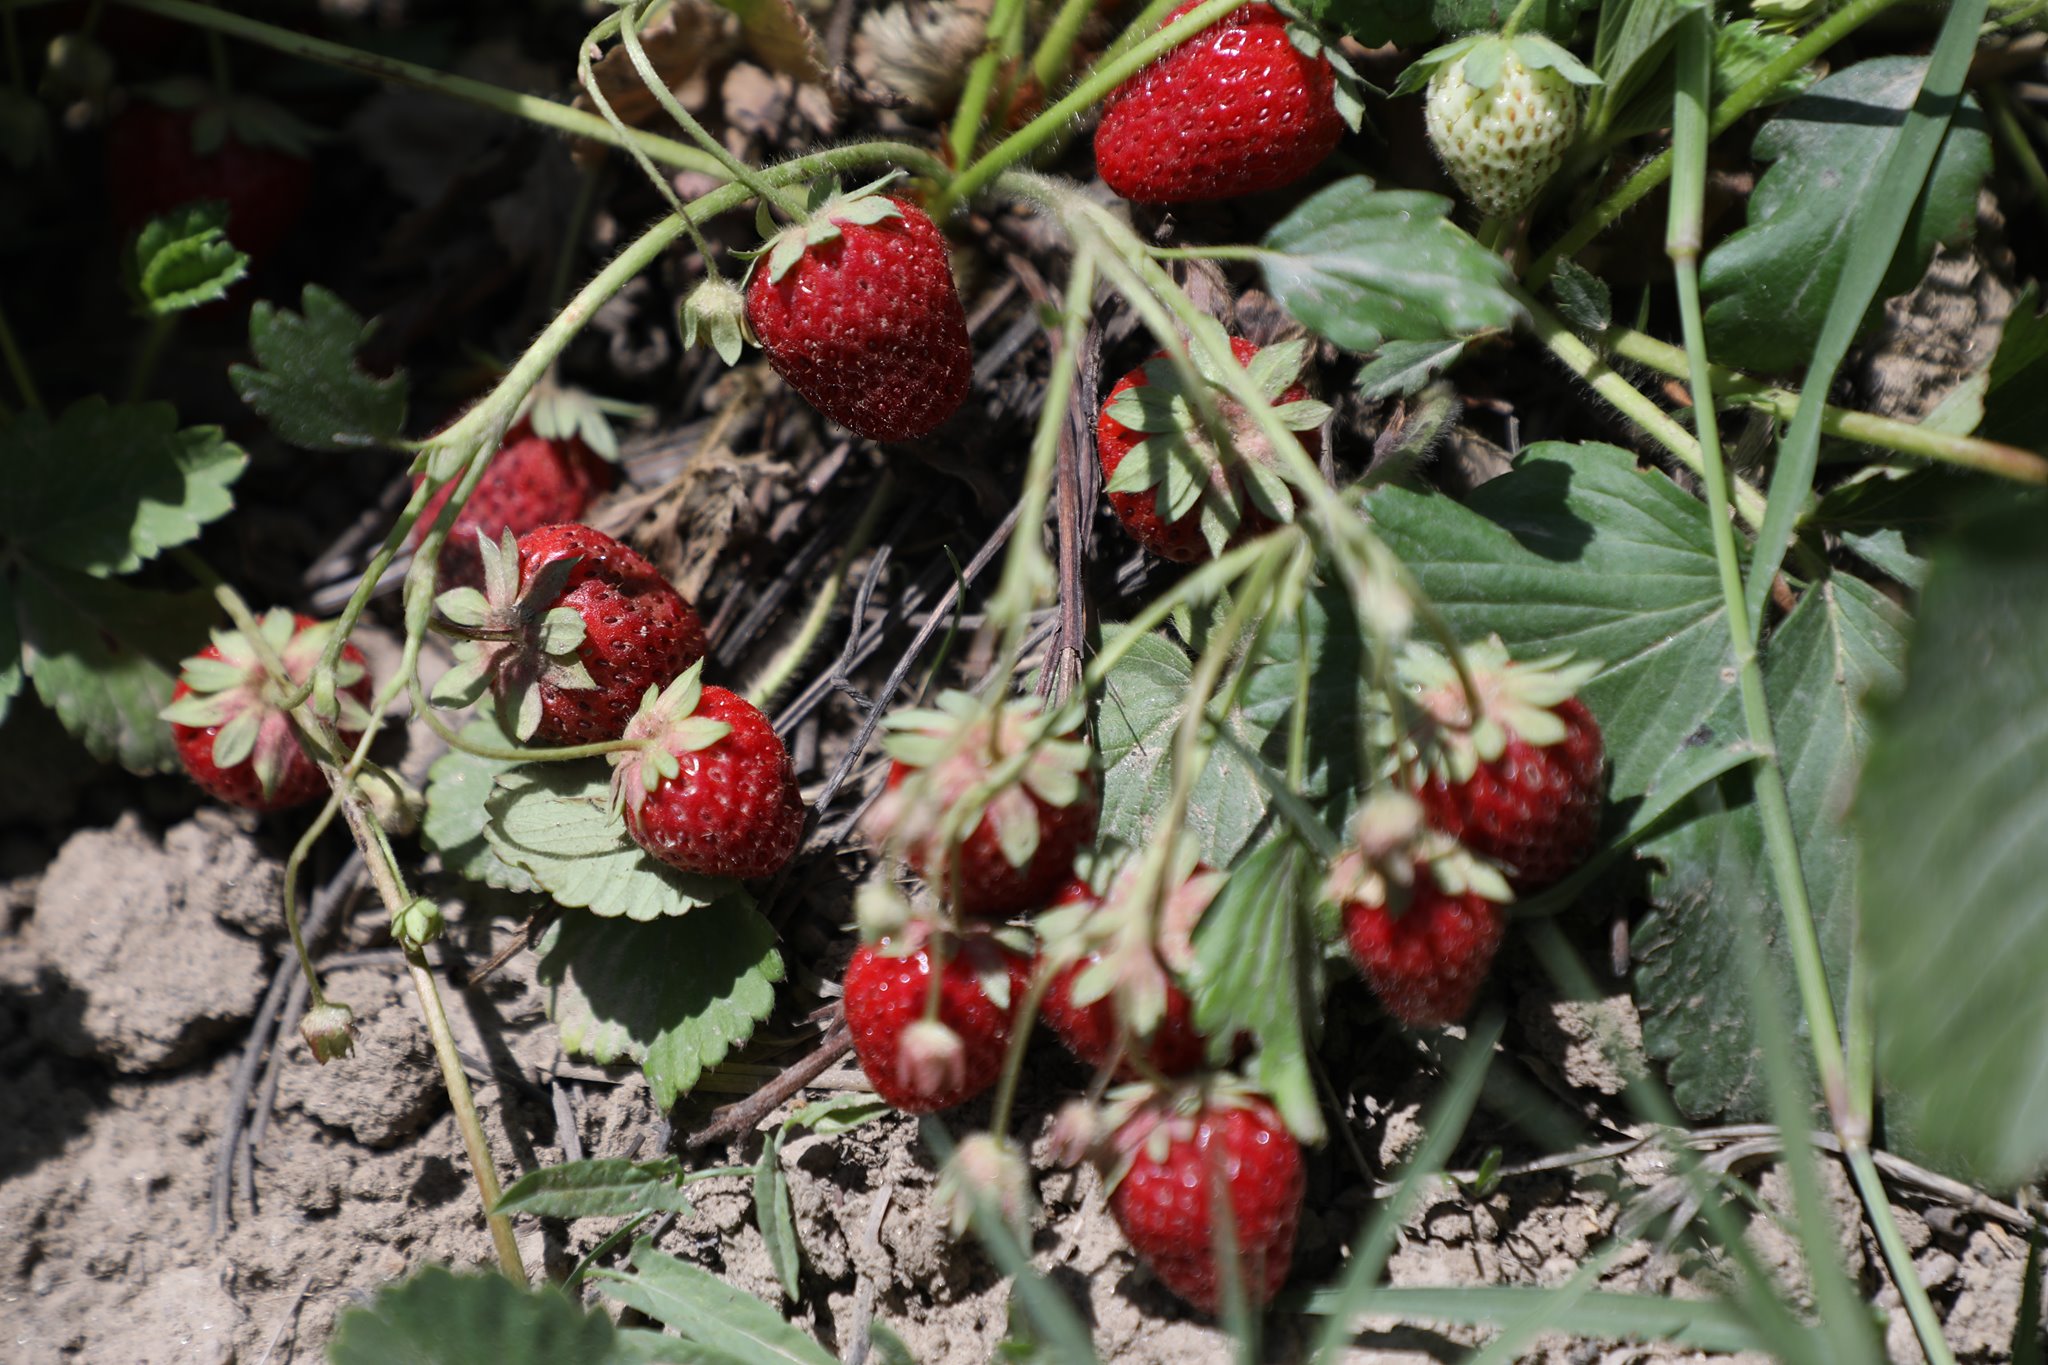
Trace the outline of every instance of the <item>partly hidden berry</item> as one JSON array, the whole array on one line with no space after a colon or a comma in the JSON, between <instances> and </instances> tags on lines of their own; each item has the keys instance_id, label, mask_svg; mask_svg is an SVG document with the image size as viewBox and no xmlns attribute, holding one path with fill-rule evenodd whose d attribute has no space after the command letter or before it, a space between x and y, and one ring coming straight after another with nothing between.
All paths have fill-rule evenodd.
<instances>
[{"instance_id":1,"label":"partly hidden berry","mask_svg":"<svg viewBox=\"0 0 2048 1365\"><path fill-rule=\"evenodd\" d=\"M1145 897L1135 859L1116 875L1106 896L1098 896L1086 882L1075 879L1037 923L1043 969L1052 973L1040 1004L1040 1017L1079 1060L1097 1068L1116 1060L1119 1076L1182 1076L1205 1066L1207 1041L1194 1025L1192 1002L1181 981L1193 962L1192 930L1225 878L1192 858L1191 852L1167 871L1157 897Z\"/></svg>"},{"instance_id":2,"label":"partly hidden berry","mask_svg":"<svg viewBox=\"0 0 2048 1365\"><path fill-rule=\"evenodd\" d=\"M1530 205L1559 169L1579 127L1578 85L1598 83L1598 78L1559 45L1539 35L1476 34L1428 53L1404 74L1396 93L1417 89L1426 77L1425 123L1429 139L1451 178L1480 212L1488 217L1514 217Z\"/></svg>"},{"instance_id":3,"label":"partly hidden berry","mask_svg":"<svg viewBox=\"0 0 2048 1365\"><path fill-rule=\"evenodd\" d=\"M613 752L615 800L622 805L627 831L639 846L664 863L684 871L709 876L763 878L780 871L798 849L805 813L791 759L766 717L753 704L721 687L700 684L701 663L695 663L661 693L649 695L623 736L639 747Z\"/></svg>"},{"instance_id":4,"label":"partly hidden berry","mask_svg":"<svg viewBox=\"0 0 2048 1365\"><path fill-rule=\"evenodd\" d=\"M1201 415L1191 387L1164 352L1122 377L1109 393L1098 418L1097 446L1109 504L1130 535L1158 556L1182 563L1210 558L1235 541L1269 530L1294 516L1291 493L1274 468L1276 453L1249 413L1226 393L1196 347L1197 384L1214 402L1224 439L1220 444ZM1311 399L1300 379L1308 358L1308 345L1299 339L1261 348L1233 336L1230 349L1258 392L1273 404L1281 425L1296 433L1311 459L1321 454L1320 427L1329 415L1329 406Z\"/></svg>"},{"instance_id":5,"label":"partly hidden berry","mask_svg":"<svg viewBox=\"0 0 2048 1365\"><path fill-rule=\"evenodd\" d=\"M109 125L106 143L106 166L114 220L121 232L132 233L153 217L198 200L226 203L228 241L257 263L274 252L303 215L313 181L308 131L272 104L241 95L221 102L201 83L172 80L152 89L152 98L136 100Z\"/></svg>"},{"instance_id":6,"label":"partly hidden berry","mask_svg":"<svg viewBox=\"0 0 2048 1365\"><path fill-rule=\"evenodd\" d=\"M478 542L479 535L496 542L509 530L516 538L544 525L579 522L593 501L615 485L616 469L575 435L550 438L537 434L530 419L514 424L451 525L442 547L437 577L442 586L483 587L482 559ZM423 541L456 486L453 480L430 496L414 528L413 544Z\"/></svg>"},{"instance_id":7,"label":"partly hidden berry","mask_svg":"<svg viewBox=\"0 0 2048 1365\"><path fill-rule=\"evenodd\" d=\"M1399 672L1429 718L1418 743L1424 780L1417 794L1430 823L1477 854L1502 865L1516 891L1526 893L1554 884L1577 868L1597 844L1603 806L1604 752L1600 727L1575 692L1599 670L1596 663L1571 664L1564 656L1527 663L1513 662L1497 638L1464 650L1468 674L1478 694L1479 713L1474 716L1461 680L1448 659L1427 647L1415 646L1402 659Z\"/></svg>"},{"instance_id":8,"label":"partly hidden berry","mask_svg":"<svg viewBox=\"0 0 2048 1365\"><path fill-rule=\"evenodd\" d=\"M540 526L515 540L508 530L498 542L479 536L485 588L456 588L440 594L436 602L454 632L465 637L456 647L457 664L434 687L433 700L448 707L473 704L489 686L502 720L519 740L559 746L618 739L638 712L648 690L665 688L705 654L705 637L696 613L644 556L586 525Z\"/></svg>"},{"instance_id":9,"label":"partly hidden berry","mask_svg":"<svg viewBox=\"0 0 2048 1365\"><path fill-rule=\"evenodd\" d=\"M890 716L885 747L894 761L884 794L870 810L865 827L877 844L898 854L963 916L1000 917L1046 905L1069 880L1075 855L1094 838L1097 810L1089 745L1076 739L1031 737L1041 714L1037 701L1024 698L993 705L961 691L941 693L932 709L903 710ZM995 771L1028 751L1019 771L991 791L982 791Z\"/></svg>"},{"instance_id":10,"label":"partly hidden berry","mask_svg":"<svg viewBox=\"0 0 2048 1365\"><path fill-rule=\"evenodd\" d=\"M875 185L844 195L831 183L816 189L808 215L764 246L746 287L746 320L777 373L825 416L863 437L881 441L909 440L928 435L957 410L971 386L972 354L945 238L927 214L906 198L876 192Z\"/></svg>"},{"instance_id":11,"label":"partly hidden berry","mask_svg":"<svg viewBox=\"0 0 2048 1365\"><path fill-rule=\"evenodd\" d=\"M1344 934L1352 958L1388 1012L1409 1027L1434 1027L1458 1022L1468 1012L1504 937L1510 889L1499 870L1470 854L1448 836L1424 825L1420 804L1399 793L1383 793L1369 799L1357 818L1352 843L1334 863L1325 889L1329 899L1340 907Z\"/></svg>"},{"instance_id":12,"label":"partly hidden berry","mask_svg":"<svg viewBox=\"0 0 2048 1365\"><path fill-rule=\"evenodd\" d=\"M283 689L268 675L256 646L241 632L215 632L212 644L185 661L163 718L171 723L175 748L186 771L201 788L223 802L259 811L273 811L305 803L326 791L326 783L315 761L304 750L287 713L281 707ZM263 641L280 659L295 685L310 679L330 639L333 625L275 608L258 622ZM336 726L343 745L353 745L368 723L371 686L364 655L351 644L342 647L335 669Z\"/></svg>"},{"instance_id":13,"label":"partly hidden berry","mask_svg":"<svg viewBox=\"0 0 2048 1365\"><path fill-rule=\"evenodd\" d=\"M1109 1139L1114 1161L1109 1209L1128 1243L1168 1288L1196 1309L1213 1314L1222 1306L1227 1278L1233 1277L1252 1306L1268 1304L1288 1276L1305 1190L1305 1170L1301 1148L1270 1103L1258 1095L1211 1085L1142 1099ZM1227 1242L1218 1224L1225 1208L1231 1225ZM1235 1243L1235 1265L1224 1263L1225 1248Z\"/></svg>"},{"instance_id":14,"label":"partly hidden berry","mask_svg":"<svg viewBox=\"0 0 2048 1365\"><path fill-rule=\"evenodd\" d=\"M903 934L857 948L844 976L844 1011L855 1052L871 1085L884 1100L907 1113L929 1113L955 1106L987 1090L999 1076L1018 1007L1028 983L1029 960L983 933L958 937L931 933L922 923L910 926ZM927 1017L935 948L943 946L948 954L940 974L935 1017Z\"/></svg>"},{"instance_id":15,"label":"partly hidden berry","mask_svg":"<svg viewBox=\"0 0 2048 1365\"><path fill-rule=\"evenodd\" d=\"M1310 173L1337 145L1347 121L1338 104L1337 74L1321 46L1308 39L1299 45L1286 16L1267 3L1241 7L1137 73L1106 99L1094 139L1097 168L1108 187L1123 198L1146 203L1174 203L1226 199L1288 185ZM1198 0L1189 0L1168 16L1167 23L1194 7Z\"/></svg>"}]
</instances>

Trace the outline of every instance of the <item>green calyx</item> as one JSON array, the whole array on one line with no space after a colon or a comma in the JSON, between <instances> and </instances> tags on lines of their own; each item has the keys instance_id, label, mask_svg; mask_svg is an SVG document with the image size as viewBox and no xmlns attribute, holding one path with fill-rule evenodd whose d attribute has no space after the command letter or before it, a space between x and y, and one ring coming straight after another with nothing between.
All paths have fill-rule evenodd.
<instances>
[{"instance_id":1,"label":"green calyx","mask_svg":"<svg viewBox=\"0 0 2048 1365\"><path fill-rule=\"evenodd\" d=\"M1513 738L1540 749L1564 741L1568 727L1555 710L1601 671L1602 665L1592 661L1572 662L1568 653L1528 662L1514 662L1497 636L1462 651L1474 695L1469 695L1453 661L1432 646L1413 642L1397 663L1397 678L1425 712L1427 722L1417 744L1428 767L1456 783L1469 779L1479 763L1497 761Z\"/></svg>"},{"instance_id":2,"label":"green calyx","mask_svg":"<svg viewBox=\"0 0 2048 1365\"><path fill-rule=\"evenodd\" d=\"M1601 78L1558 43L1538 33L1518 34L1506 37L1496 33L1480 33L1461 38L1437 48L1418 59L1405 70L1392 93L1396 96L1420 91L1434 75L1462 63L1461 80L1481 93L1499 86L1510 59L1527 71L1553 70L1574 86L1601 85Z\"/></svg>"},{"instance_id":3,"label":"green calyx","mask_svg":"<svg viewBox=\"0 0 2048 1365\"><path fill-rule=\"evenodd\" d=\"M628 724L623 739L636 742L635 747L617 751L607 756L614 766L612 798L614 810L627 806L636 811L663 781L676 779L681 770L678 755L709 749L733 732L730 724L694 714L702 697L701 658L663 689L649 687L639 711Z\"/></svg>"},{"instance_id":4,"label":"green calyx","mask_svg":"<svg viewBox=\"0 0 2048 1365\"><path fill-rule=\"evenodd\" d=\"M744 297L740 289L721 276L705 278L686 298L680 307L679 322L685 346L694 348L701 332L705 340L727 365L736 364L750 335L746 322Z\"/></svg>"},{"instance_id":5,"label":"green calyx","mask_svg":"<svg viewBox=\"0 0 2048 1365\"><path fill-rule=\"evenodd\" d=\"M763 222L764 246L744 255L754 258L749 274L765 262L769 281L777 284L809 249L839 239L842 225L872 225L903 214L900 206L880 192L902 175L896 170L851 192L842 192L836 177L814 182L809 189L804 218L776 232Z\"/></svg>"},{"instance_id":6,"label":"green calyx","mask_svg":"<svg viewBox=\"0 0 2048 1365\"><path fill-rule=\"evenodd\" d=\"M347 1057L352 1050L355 1034L353 1012L345 1003L324 1000L309 1008L301 1018L300 1030L316 1062L323 1065L328 1061Z\"/></svg>"},{"instance_id":7,"label":"green calyx","mask_svg":"<svg viewBox=\"0 0 2048 1365\"><path fill-rule=\"evenodd\" d=\"M456 664L437 681L429 697L435 705L459 708L474 704L494 679L503 678L515 737L524 742L536 732L542 715L541 683L560 689L590 689L596 686L579 657L586 633L582 618L573 608L554 606L580 557L566 556L547 563L523 586L517 539L508 528L498 543L478 531L485 581L484 591L463 587L440 593L435 602L451 632L466 637L455 646Z\"/></svg>"},{"instance_id":8,"label":"green calyx","mask_svg":"<svg viewBox=\"0 0 2048 1365\"><path fill-rule=\"evenodd\" d=\"M869 812L868 828L881 842L902 850L917 850L928 875L939 877L946 849L971 833L984 817L990 819L999 846L1010 865L1023 868L1037 852L1041 825L1031 797L1051 807L1066 808L1081 800L1088 789L1085 778L1092 761L1092 749L1083 741L1030 737L1041 713L1036 699L1016 698L995 706L962 691L949 690L936 697L934 707L905 709L885 719L884 751L913 771L899 787L886 793ZM994 768L1029 750L1016 777L983 791Z\"/></svg>"},{"instance_id":9,"label":"green calyx","mask_svg":"<svg viewBox=\"0 0 2048 1365\"><path fill-rule=\"evenodd\" d=\"M282 705L287 688L269 675L256 644L239 631L213 631L212 642L218 657L196 655L182 662L180 678L189 691L158 713L166 721L198 729L218 728L209 754L215 766L225 770L249 761L265 795L275 790L298 743ZM280 607L267 612L258 622L258 633L267 651L280 659L293 688L314 674L333 628L330 622L300 627L293 613ZM353 732L367 728L370 717L362 703L345 690L364 678L364 666L345 657L338 660L332 676L314 689L313 712L342 729Z\"/></svg>"},{"instance_id":10,"label":"green calyx","mask_svg":"<svg viewBox=\"0 0 2048 1365\"><path fill-rule=\"evenodd\" d=\"M1513 901L1513 893L1504 873L1494 864L1470 852L1453 837L1426 825L1419 801L1404 792L1381 789L1368 798L1355 817L1347 844L1331 865L1322 890L1326 902L1340 906L1352 904L1381 907L1398 918L1412 902L1417 877L1428 876L1441 893L1451 896L1474 894L1501 905Z\"/></svg>"},{"instance_id":11,"label":"green calyx","mask_svg":"<svg viewBox=\"0 0 2048 1365\"><path fill-rule=\"evenodd\" d=\"M438 903L426 897L419 897L408 903L393 919L392 931L394 939L405 949L416 950L438 938L445 928L444 915Z\"/></svg>"},{"instance_id":12,"label":"green calyx","mask_svg":"<svg viewBox=\"0 0 2048 1365\"><path fill-rule=\"evenodd\" d=\"M1213 430L1203 419L1196 395L1171 358L1157 357L1141 368L1146 382L1125 388L1106 406L1107 417L1144 438L1130 448L1105 486L1108 492L1120 494L1155 492L1155 511L1169 525L1199 508L1203 535L1213 553L1220 553L1243 519L1237 488L1265 515L1278 523L1293 521L1293 494L1273 467L1274 452L1249 415L1225 391L1222 377L1202 349L1190 348L1200 383L1220 414L1222 431ZM1314 431L1330 417L1330 406L1315 400L1276 401L1300 381L1309 357L1309 342L1297 339L1262 348L1243 367L1260 396L1269 402L1282 425L1294 432Z\"/></svg>"}]
</instances>

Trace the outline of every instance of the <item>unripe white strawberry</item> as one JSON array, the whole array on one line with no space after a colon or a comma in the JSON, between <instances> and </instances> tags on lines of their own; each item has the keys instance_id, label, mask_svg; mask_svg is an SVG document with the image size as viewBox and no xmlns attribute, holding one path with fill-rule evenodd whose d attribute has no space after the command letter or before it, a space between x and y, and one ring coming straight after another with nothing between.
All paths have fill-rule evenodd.
<instances>
[{"instance_id":1,"label":"unripe white strawberry","mask_svg":"<svg viewBox=\"0 0 2048 1365\"><path fill-rule=\"evenodd\" d=\"M1487 217L1509 217L1526 209L1559 168L1579 126L1578 85L1598 84L1598 78L1556 43L1537 35L1475 35L1442 47L1422 58L1403 77L1400 89L1415 89L1427 80L1425 114L1428 136L1449 174L1472 203Z\"/></svg>"}]
</instances>

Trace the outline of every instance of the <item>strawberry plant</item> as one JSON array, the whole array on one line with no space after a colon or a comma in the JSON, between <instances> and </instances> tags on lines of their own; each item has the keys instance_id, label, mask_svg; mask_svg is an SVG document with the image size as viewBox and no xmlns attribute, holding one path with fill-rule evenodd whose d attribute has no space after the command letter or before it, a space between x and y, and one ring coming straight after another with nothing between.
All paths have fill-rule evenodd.
<instances>
[{"instance_id":1,"label":"strawberry plant","mask_svg":"<svg viewBox=\"0 0 2048 1365\"><path fill-rule=\"evenodd\" d=\"M1088 1359L1098 1348L1030 1232L1049 1154L1077 1166L1134 1270L1255 1355L1271 1314L1314 1359L1337 1358L1368 1318L1458 1324L1506 1360L1543 1332L1807 1361L1877 1359L1886 1328L1841 1252L1823 1170L1839 1162L1913 1350L1957 1358L1885 1178L2007 1211L2040 1240L2048 1018L2030 985L2048 965L2047 341L2038 3L1693 6L1672 0L995 2L953 15L855 3L822 38L802 4L614 2L559 59L576 102L521 95L190 0L128 0L133 9L282 57L393 79L580 138L614 164L587 177L545 324L429 435L407 436L418 360L318 280L290 308L241 294L289 253L314 141L262 100L172 82L107 124L123 279L143 326L123 403L82 384L53 417L4 316L10 494L0 514L0 707L33 692L90 754L265 813L299 805L281 912L304 977L312 1055L351 1066L352 1010L328 996L299 920L299 872L338 815L390 920L506 1280L423 1270L342 1316L332 1360L837 1359L850 1327L813 1290L782 1147L800 1129L836 1142L914 1114L943 1209L1011 1281L1013 1351ZM1599 1119L1673 1153L1668 1224L1702 1259L1669 1303L1605 1280L1653 1216L1613 1219L1564 1285L1472 1288L1392 1282L1397 1237L1458 1153L1578 1128L1516 1071L1525 1004L1617 996L1642 1035ZM501 1177L430 958L451 882L473 927L500 893L533 907L523 939L561 1051L616 1076L637 1067L664 1116L729 1083L749 1091L690 1145L770 1126L751 1165L698 1167L676 1150L575 1158ZM149 400L180 313L237 306L248 324L225 375L264 451L392 461L390 489L320 619L198 551L209 527L234 528L243 448ZM653 475L604 418L633 410L570 387L586 331L642 297L681 344L643 384L675 424L703 415L680 465ZM1949 261L2012 277L1943 388L1908 401L1860 378L1893 352ZM775 1282L814 1334L663 1247L692 1184L745 1180ZM1762 1265L1700 1133L1715 1119L1764 1137L1785 1168L1797 1294ZM679 26L700 21L825 135L789 155ZM1372 1170L1357 1135L1386 1066L1434 1094L1419 1139L1392 1173ZM514 1220L623 1219L532 1292ZM855 1349L909 1359L867 1288ZM27 164L51 130L20 94L8 145ZM781 1031L817 1047L808 1063L748 1073ZM602 200L606 260L579 284L572 265ZM671 1330L624 1327L563 1291L594 1291ZM846 1094L776 1114L842 1057ZM403 723L436 754L408 775L389 736ZM1481 1200L1503 1179L1497 1150L1455 1187ZM2039 1354L2038 1294L2028 1295L2013 1348ZM351 640L385 633L377 672Z\"/></svg>"}]
</instances>

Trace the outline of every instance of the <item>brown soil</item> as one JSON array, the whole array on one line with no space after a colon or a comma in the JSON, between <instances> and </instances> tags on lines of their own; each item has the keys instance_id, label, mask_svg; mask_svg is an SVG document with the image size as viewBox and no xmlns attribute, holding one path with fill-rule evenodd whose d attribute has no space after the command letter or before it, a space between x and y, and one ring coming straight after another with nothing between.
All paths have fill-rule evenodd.
<instances>
[{"instance_id":1,"label":"brown soil","mask_svg":"<svg viewBox=\"0 0 2048 1365\"><path fill-rule=\"evenodd\" d=\"M360 910L330 944L330 994L355 1006L362 1029L354 1059L317 1069L294 1040L279 1065L275 1107L225 1228L209 1230L215 1165L245 1040L278 961L277 860L241 820L209 810L157 833L136 817L72 835L48 866L7 885L0 955L0 1191L0 1305L11 1362L300 1362L320 1359L337 1312L426 1261L478 1265L490 1251L454 1126L395 954L378 953L381 913ZM797 1136L784 1149L804 1258L801 1299L787 1309L846 1359L862 1358L871 1318L895 1328L923 1362L986 1362L1009 1327L1007 1284L973 1245L952 1241L930 1208L934 1169L912 1120L890 1118L838 1137ZM1616 1227L1623 1208L1667 1192L1668 1163L1650 1146L1623 1157L1505 1178L1484 1198L1444 1181L1407 1225L1390 1271L1400 1285L1561 1284ZM670 1135L635 1073L599 1073L560 1056L523 953L479 990L446 992L507 1178L566 1158L556 1103L574 1117L575 1143L587 1155L654 1155ZM1106 1361L1227 1360L1229 1340L1181 1308L1121 1246L1093 1174L1053 1170L1043 1159L1043 1120L1080 1076L1049 1051L1036 1057L1021 1106L1041 1138L1036 1262L1080 1307ZM1962 1359L2004 1359L2017 1311L2024 1239L1994 1220L1909 1199L1898 1214ZM1634 1013L1622 996L1590 1005L1523 999L1502 1061L1597 1121L1623 1080L1598 1040L1633 1037ZM703 1183L695 1210L662 1233L661 1245L772 1302L780 1296L744 1180ZM1330 1283L1373 1197L1346 1141L1316 1153L1295 1283ZM1353 1135L1374 1179L1413 1148L1436 1078L1404 1056L1381 1095L1354 1104ZM1716 1267L1691 1245L1637 1240L1604 1278L1608 1288L1685 1295L1714 1282ZM1902 1361L1919 1356L1840 1171L1829 1166L1848 1262L1891 1322L1887 1346ZM1482 1333L1369 1322L1355 1359L1390 1363L1454 1358ZM530 1264L561 1274L611 1226L522 1220L520 1242ZM1528 1358L1578 1362L1688 1359L1671 1351L1556 1342ZM1750 1224L1759 1254L1795 1288L1803 1278L1795 1243L1771 1217ZM511 934L510 923L470 915L455 935L473 962ZM1312 1321L1276 1315L1267 1327L1266 1356L1292 1359ZM1741 1168L1773 1208L1790 1203L1781 1173L1766 1160ZM703 1163L752 1163L762 1144L756 1133ZM824 1075L810 1097L859 1082L844 1066ZM1471 1158L1489 1143L1483 1114Z\"/></svg>"}]
</instances>

